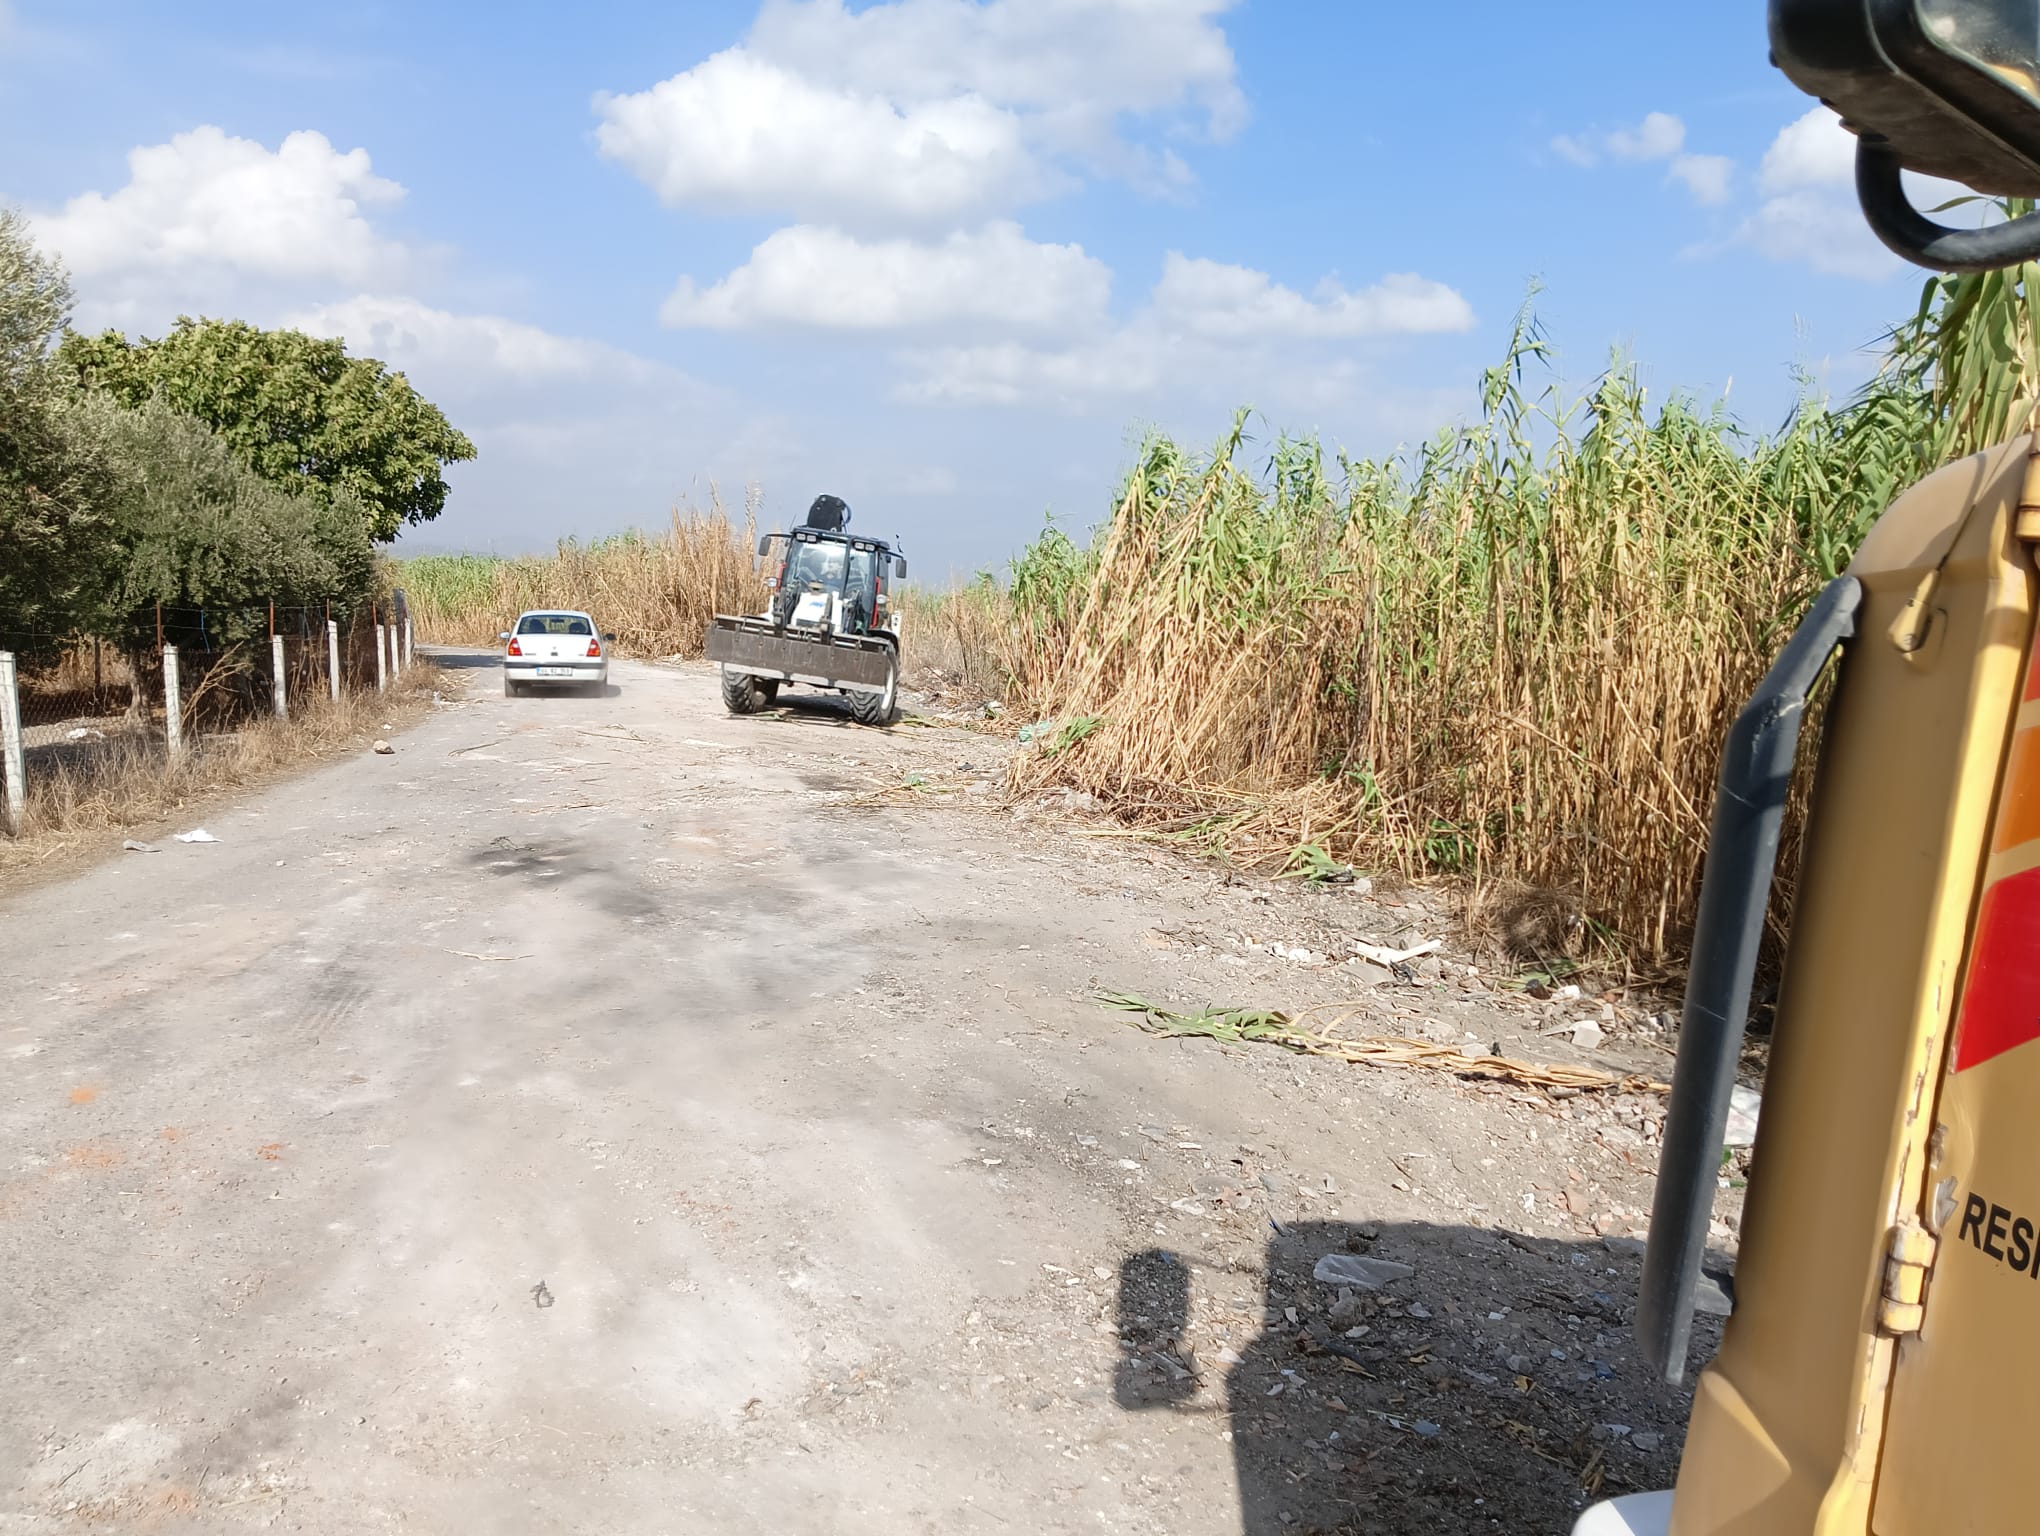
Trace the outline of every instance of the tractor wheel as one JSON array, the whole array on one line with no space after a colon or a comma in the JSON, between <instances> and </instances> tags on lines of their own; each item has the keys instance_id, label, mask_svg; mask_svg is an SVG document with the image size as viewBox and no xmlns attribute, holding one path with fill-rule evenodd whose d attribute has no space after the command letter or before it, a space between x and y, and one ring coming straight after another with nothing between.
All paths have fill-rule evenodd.
<instances>
[{"instance_id":1,"label":"tractor wheel","mask_svg":"<svg viewBox=\"0 0 2040 1536\"><path fill-rule=\"evenodd\" d=\"M754 676L723 669L720 682L723 702L731 713L741 715L754 714L766 706L768 699L766 687Z\"/></svg>"},{"instance_id":2,"label":"tractor wheel","mask_svg":"<svg viewBox=\"0 0 2040 1536\"><path fill-rule=\"evenodd\" d=\"M884 691L880 693L850 692L848 696L852 717L860 724L878 727L890 726L897 717L898 663L895 659L889 663Z\"/></svg>"}]
</instances>

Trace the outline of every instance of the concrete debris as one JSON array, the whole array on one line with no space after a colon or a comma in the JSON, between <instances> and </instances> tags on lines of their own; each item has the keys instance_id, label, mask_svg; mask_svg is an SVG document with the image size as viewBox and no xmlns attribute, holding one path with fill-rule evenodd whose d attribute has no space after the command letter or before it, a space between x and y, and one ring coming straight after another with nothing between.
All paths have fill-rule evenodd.
<instances>
[{"instance_id":1,"label":"concrete debris","mask_svg":"<svg viewBox=\"0 0 2040 1536\"><path fill-rule=\"evenodd\" d=\"M1757 1090L1738 1085L1732 1091L1730 1108L1724 1141L1727 1147L1736 1148L1753 1146L1761 1110L1761 1095Z\"/></svg>"},{"instance_id":2,"label":"concrete debris","mask_svg":"<svg viewBox=\"0 0 2040 1536\"><path fill-rule=\"evenodd\" d=\"M1599 1048L1604 1041L1604 1032L1599 1023L1591 1020L1584 1020L1573 1025L1571 1031L1572 1043L1580 1049L1591 1050Z\"/></svg>"},{"instance_id":3,"label":"concrete debris","mask_svg":"<svg viewBox=\"0 0 2040 1536\"><path fill-rule=\"evenodd\" d=\"M1351 949L1356 955L1385 967L1392 967L1431 953L1442 946L1442 940L1433 939L1399 950L1354 940Z\"/></svg>"},{"instance_id":4,"label":"concrete debris","mask_svg":"<svg viewBox=\"0 0 2040 1536\"><path fill-rule=\"evenodd\" d=\"M373 743L372 750L376 755L394 755L395 749L387 740L378 739Z\"/></svg>"},{"instance_id":5,"label":"concrete debris","mask_svg":"<svg viewBox=\"0 0 2040 1536\"><path fill-rule=\"evenodd\" d=\"M1410 1277L1416 1272L1410 1265L1364 1256L1336 1252L1323 1255L1314 1266L1313 1276L1319 1283L1373 1290L1393 1281Z\"/></svg>"}]
</instances>

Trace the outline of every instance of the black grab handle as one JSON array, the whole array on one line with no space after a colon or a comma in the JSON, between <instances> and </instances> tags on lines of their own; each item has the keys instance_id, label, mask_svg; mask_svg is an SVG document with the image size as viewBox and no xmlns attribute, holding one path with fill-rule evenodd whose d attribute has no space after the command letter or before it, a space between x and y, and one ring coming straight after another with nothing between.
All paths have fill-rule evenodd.
<instances>
[{"instance_id":1,"label":"black grab handle","mask_svg":"<svg viewBox=\"0 0 2040 1536\"><path fill-rule=\"evenodd\" d=\"M1696 1293L1707 1240L1731 1100L1775 871L1783 816L1809 694L1838 644L1852 635L1864 594L1856 578L1845 576L1829 581L1733 726L1726 742L1708 850L1635 1324L1644 1355L1668 1382L1678 1384L1684 1377Z\"/></svg>"}]
</instances>

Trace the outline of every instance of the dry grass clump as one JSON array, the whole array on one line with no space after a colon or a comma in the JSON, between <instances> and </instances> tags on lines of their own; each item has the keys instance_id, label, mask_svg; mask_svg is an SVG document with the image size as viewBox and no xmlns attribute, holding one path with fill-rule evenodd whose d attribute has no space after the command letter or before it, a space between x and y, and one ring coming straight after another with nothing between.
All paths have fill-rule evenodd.
<instances>
[{"instance_id":1,"label":"dry grass clump","mask_svg":"<svg viewBox=\"0 0 2040 1536\"><path fill-rule=\"evenodd\" d=\"M1011 593L987 577L948 592L909 591L901 602L902 648L909 680L917 685L934 684L980 698L1005 699L1020 665L1017 643L1022 630Z\"/></svg>"},{"instance_id":2,"label":"dry grass clump","mask_svg":"<svg viewBox=\"0 0 2040 1536\"><path fill-rule=\"evenodd\" d=\"M1060 723L1022 772L1101 793L1130 816L1280 869L1309 857L1576 893L1567 934L1521 932L1510 944L1571 953L1588 923L1651 959L1677 953L1691 926L1719 752L1728 726L1822 580L1836 571L1882 503L1904 445L1869 452L1853 419L1808 409L1777 439L1755 443L1677 400L1652 413L1631 374L1612 373L1576 411L1530 405L1519 392L1522 363L1537 347L1526 330L1505 366L1489 375L1486 419L1441 437L1408 463L1327 465L1314 444L1281 442L1262 472L1246 465L1243 428L1203 460L1153 441L1095 546L1081 551L1054 534L1015 567L1021 626L1015 686L1025 709Z\"/></svg>"},{"instance_id":3,"label":"dry grass clump","mask_svg":"<svg viewBox=\"0 0 2040 1536\"><path fill-rule=\"evenodd\" d=\"M293 701L289 720L258 714L242 719L232 730L210 729L187 736L186 750L174 761L168 755L160 725L109 730L103 739L66 743L28 753L26 815L19 836L0 836L0 890L27 879L63 855L104 841L108 835L164 821L224 792L265 783L291 771L360 747L430 710L434 692L452 688L448 674L420 659L384 692L345 690L337 703L321 692Z\"/></svg>"},{"instance_id":4,"label":"dry grass clump","mask_svg":"<svg viewBox=\"0 0 2040 1536\"><path fill-rule=\"evenodd\" d=\"M718 502L706 513L675 513L664 533L629 532L586 544L565 540L552 556L506 559L484 556L427 556L404 561L398 579L408 598L418 638L444 644L496 645L498 634L525 609L556 607L589 611L604 629L617 633L617 651L628 656L701 656L710 619L716 614L760 611L767 591L755 556L756 528L750 514L739 529Z\"/></svg>"}]
</instances>

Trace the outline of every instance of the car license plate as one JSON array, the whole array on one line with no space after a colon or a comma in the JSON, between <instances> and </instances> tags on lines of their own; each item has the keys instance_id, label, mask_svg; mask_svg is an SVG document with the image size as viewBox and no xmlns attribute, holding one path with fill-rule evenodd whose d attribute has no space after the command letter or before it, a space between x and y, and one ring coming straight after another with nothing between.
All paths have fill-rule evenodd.
<instances>
[{"instance_id":1,"label":"car license plate","mask_svg":"<svg viewBox=\"0 0 2040 1536\"><path fill-rule=\"evenodd\" d=\"M574 670L569 667L553 667L541 666L536 669L536 675L541 678L571 678L574 674Z\"/></svg>"}]
</instances>

